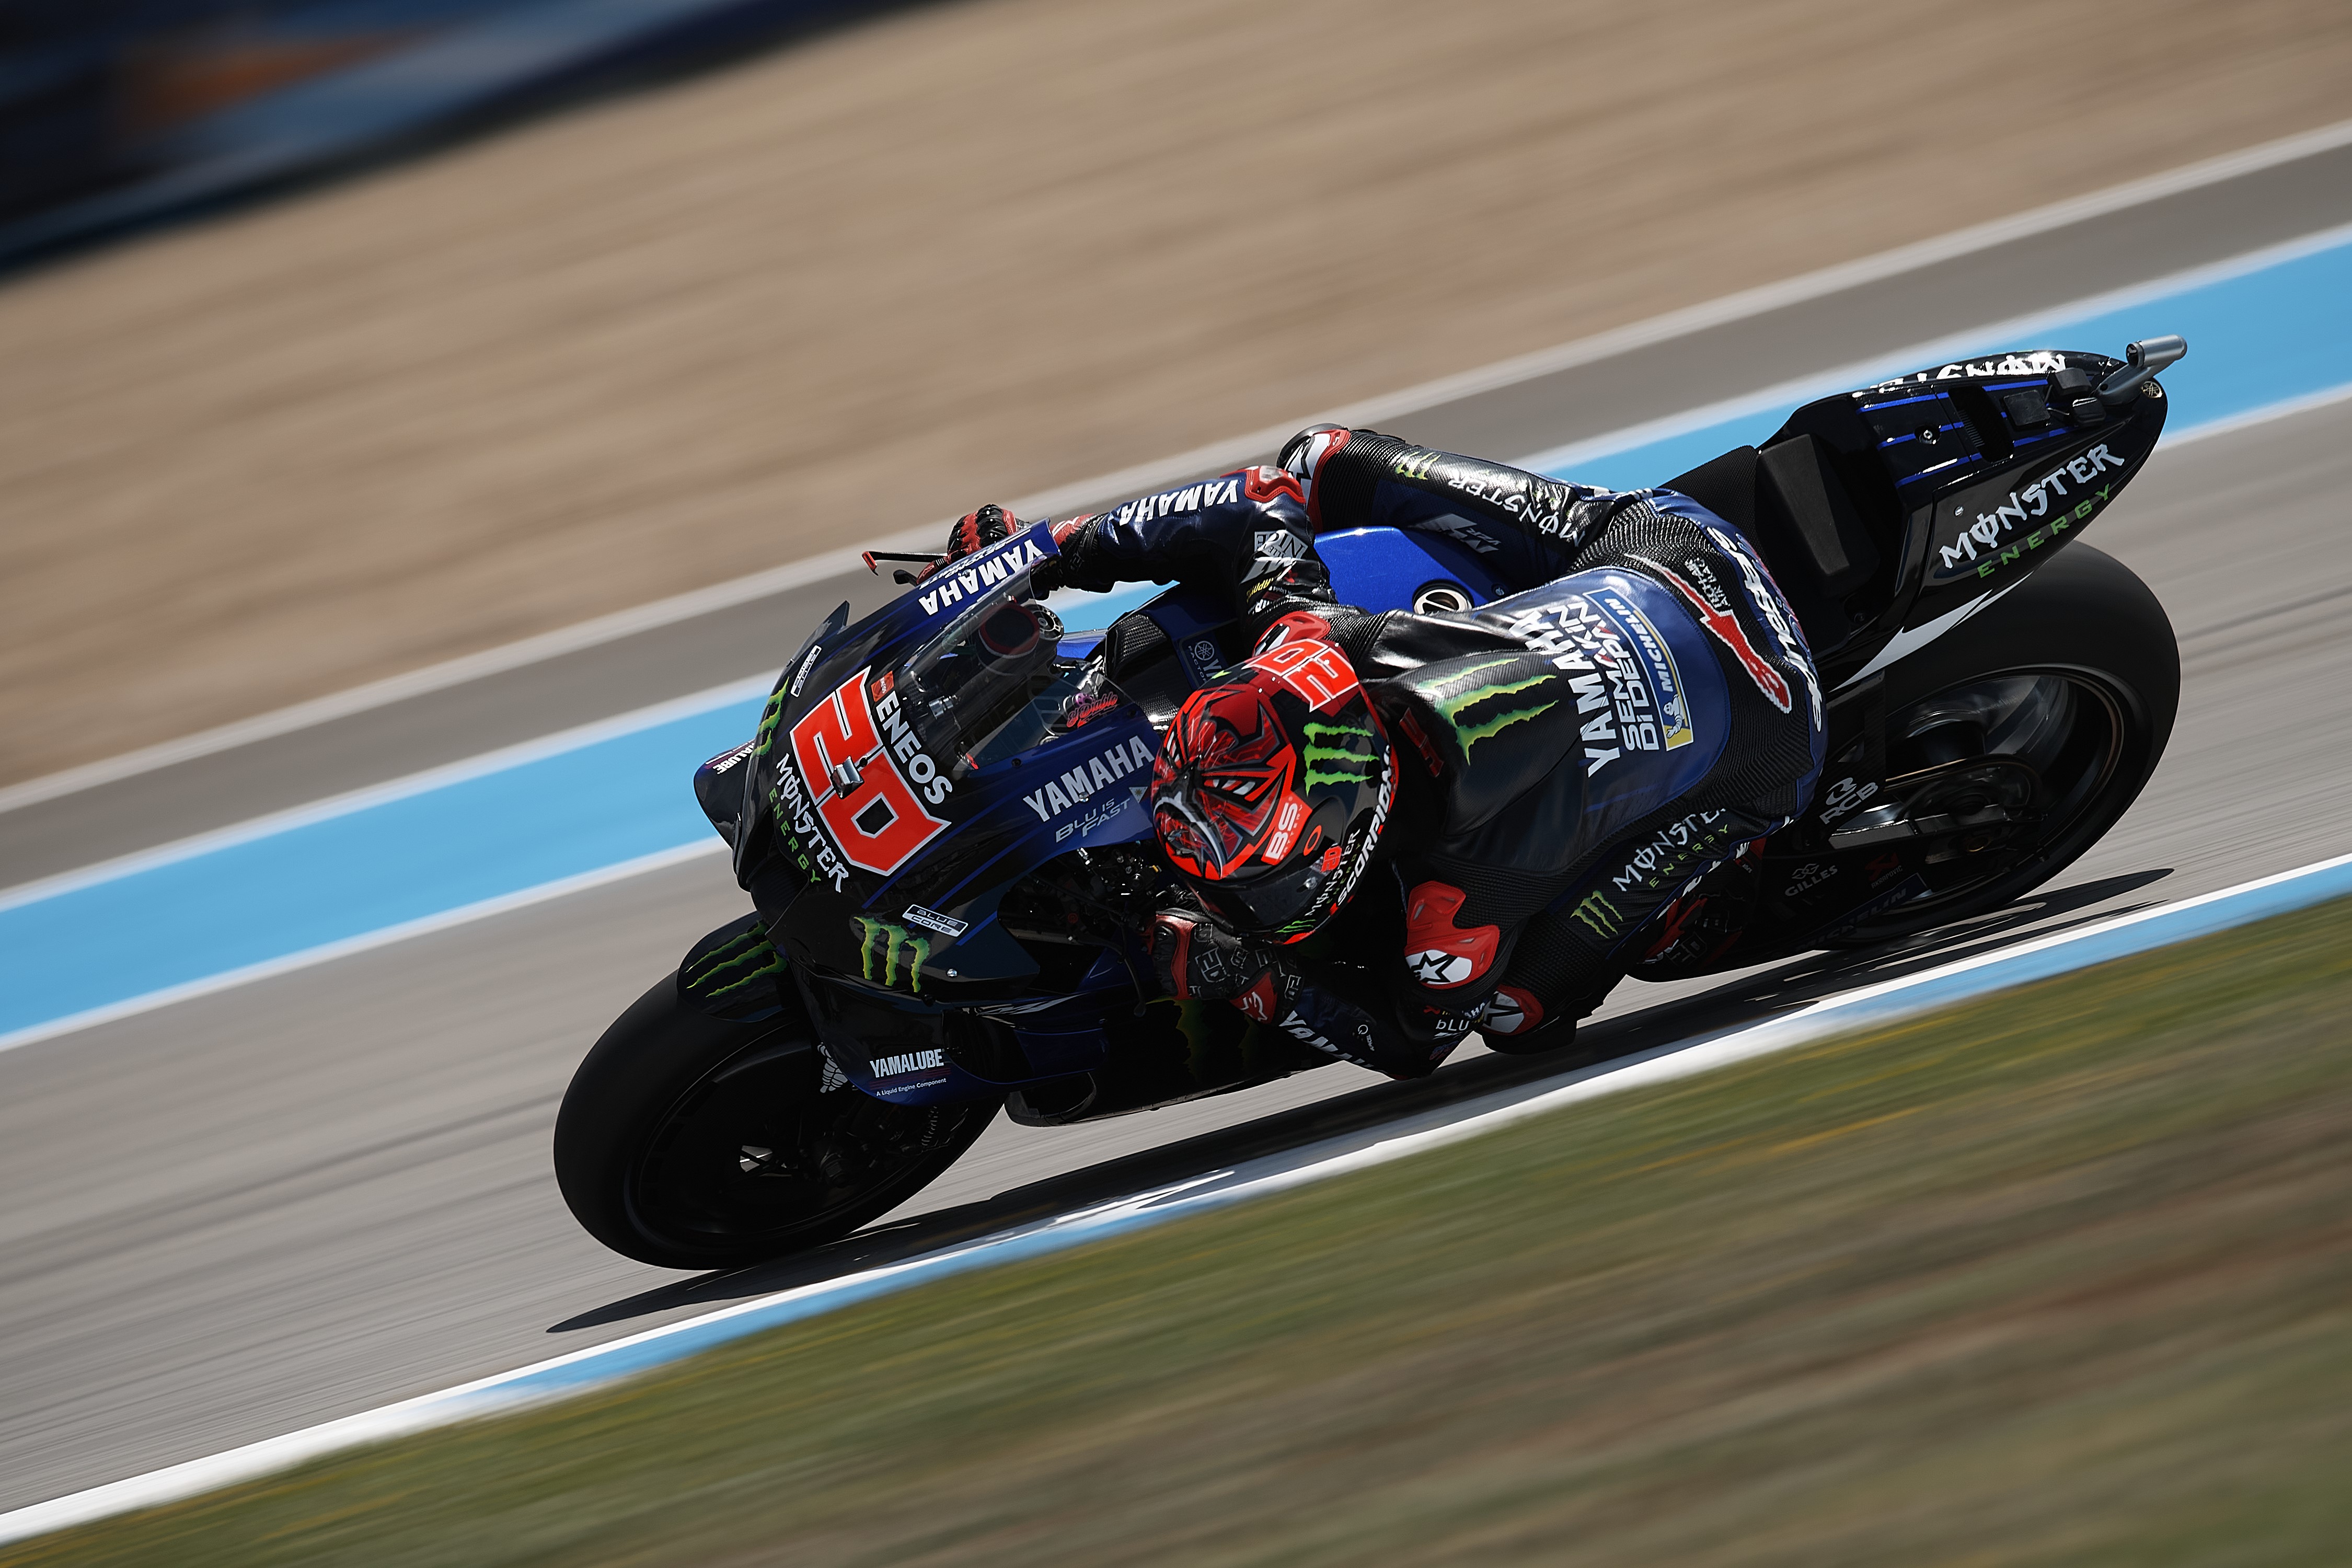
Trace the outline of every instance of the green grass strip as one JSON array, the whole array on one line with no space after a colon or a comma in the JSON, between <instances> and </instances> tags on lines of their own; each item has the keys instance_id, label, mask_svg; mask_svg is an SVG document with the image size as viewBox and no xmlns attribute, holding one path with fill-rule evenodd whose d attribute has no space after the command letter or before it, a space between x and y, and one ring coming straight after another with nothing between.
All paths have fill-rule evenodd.
<instances>
[{"instance_id":1,"label":"green grass strip","mask_svg":"<svg viewBox=\"0 0 2352 1568\"><path fill-rule=\"evenodd\" d=\"M2352 1526L2352 910L2338 904L1699 1078L1576 1107L1426 1155L1076 1252L972 1275L776 1331L598 1395L329 1458L273 1479L0 1550L6 1564L1238 1564L1597 1563L1616 1565L2295 1564L2341 1560Z\"/></svg>"}]
</instances>

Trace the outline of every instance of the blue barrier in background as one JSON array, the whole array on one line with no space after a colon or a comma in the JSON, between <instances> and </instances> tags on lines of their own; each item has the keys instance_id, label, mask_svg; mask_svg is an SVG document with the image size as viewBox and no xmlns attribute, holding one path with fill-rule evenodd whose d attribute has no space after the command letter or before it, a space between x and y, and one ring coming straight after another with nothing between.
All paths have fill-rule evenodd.
<instances>
[{"instance_id":1,"label":"blue barrier in background","mask_svg":"<svg viewBox=\"0 0 2352 1568\"><path fill-rule=\"evenodd\" d=\"M252 192L601 82L752 48L789 28L875 7L877 0L295 0L263 8L245 0L154 0L139 7L58 5L15 26L0 80L0 261L32 254Z\"/></svg>"}]
</instances>

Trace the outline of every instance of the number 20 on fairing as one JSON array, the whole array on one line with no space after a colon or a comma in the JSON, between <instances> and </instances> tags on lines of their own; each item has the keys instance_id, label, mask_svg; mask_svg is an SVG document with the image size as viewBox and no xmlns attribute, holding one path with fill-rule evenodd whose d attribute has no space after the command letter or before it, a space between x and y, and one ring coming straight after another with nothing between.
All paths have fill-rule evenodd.
<instances>
[{"instance_id":1,"label":"number 20 on fairing","mask_svg":"<svg viewBox=\"0 0 2352 1568\"><path fill-rule=\"evenodd\" d=\"M949 785L898 712L895 691L883 695L883 720L891 732L887 744L867 691L866 671L861 669L793 726L790 734L794 758L815 795L815 811L848 861L862 869L887 876L950 826L926 810L917 786L934 803L945 797ZM833 770L843 763L851 763L860 776L846 791L837 787Z\"/></svg>"}]
</instances>

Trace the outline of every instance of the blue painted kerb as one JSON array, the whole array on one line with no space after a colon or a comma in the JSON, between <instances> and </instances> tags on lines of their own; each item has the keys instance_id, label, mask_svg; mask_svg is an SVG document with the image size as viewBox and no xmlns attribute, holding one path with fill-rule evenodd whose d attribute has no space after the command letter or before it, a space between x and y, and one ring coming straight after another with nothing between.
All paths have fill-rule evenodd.
<instances>
[{"instance_id":1,"label":"blue painted kerb","mask_svg":"<svg viewBox=\"0 0 2352 1568\"><path fill-rule=\"evenodd\" d=\"M2206 900L2194 900L2153 912L2123 928L2095 927L2065 941L2001 957L1990 984L1972 973L1929 972L1900 993L1854 998L1840 1019L1841 1026L1937 1007L2171 945L2352 894L2352 856Z\"/></svg>"}]
</instances>

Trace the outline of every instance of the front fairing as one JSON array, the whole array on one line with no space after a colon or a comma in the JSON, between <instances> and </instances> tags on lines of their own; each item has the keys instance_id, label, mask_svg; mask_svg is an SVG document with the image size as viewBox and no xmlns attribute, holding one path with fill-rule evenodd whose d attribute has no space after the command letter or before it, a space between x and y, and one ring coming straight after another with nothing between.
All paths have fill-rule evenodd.
<instances>
[{"instance_id":1,"label":"front fairing","mask_svg":"<svg viewBox=\"0 0 2352 1568\"><path fill-rule=\"evenodd\" d=\"M1006 604L1035 604L1027 578L1057 551L1042 523L928 580L858 625L839 626L787 670L763 713L753 745L750 786L767 830L765 849L750 849L740 872L794 962L813 971L923 1004L959 1005L1019 999L1039 966L997 922L997 903L1008 884L1055 855L1149 837L1145 795L1158 735L1139 707L1106 699L1065 731L1017 710L1075 705L1082 665L1057 647L1017 648L1024 684L992 698L985 691L992 671L1013 663L989 637ZM1016 716L1000 724L973 711L991 700ZM1059 628L1037 611L1041 635Z\"/></svg>"}]
</instances>

